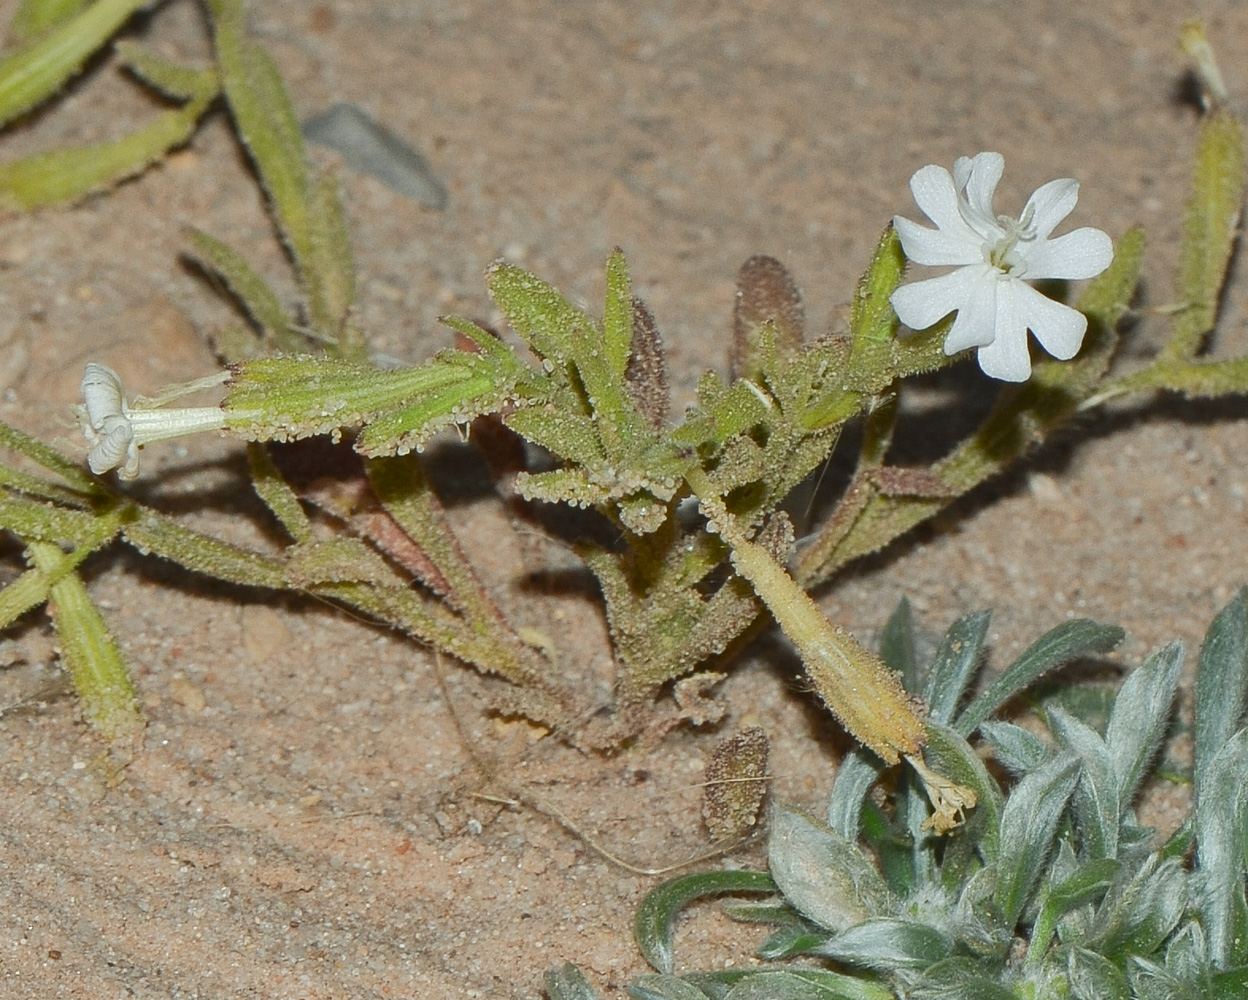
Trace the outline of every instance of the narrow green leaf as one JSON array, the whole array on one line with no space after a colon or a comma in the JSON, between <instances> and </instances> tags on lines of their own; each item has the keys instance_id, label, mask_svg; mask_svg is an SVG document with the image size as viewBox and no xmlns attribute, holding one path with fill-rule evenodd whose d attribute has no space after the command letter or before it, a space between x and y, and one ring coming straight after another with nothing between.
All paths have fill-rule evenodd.
<instances>
[{"instance_id":1,"label":"narrow green leaf","mask_svg":"<svg viewBox=\"0 0 1248 1000\"><path fill-rule=\"evenodd\" d=\"M97 0L68 20L57 18L57 25L30 44L0 61L0 124L4 124L34 107L61 89L137 10L150 0Z\"/></svg>"},{"instance_id":2,"label":"narrow green leaf","mask_svg":"<svg viewBox=\"0 0 1248 1000\"><path fill-rule=\"evenodd\" d=\"M625 378L631 351L634 313L628 267L623 252L617 247L610 256L607 266L606 298L602 326L604 351L609 368L616 378L621 380Z\"/></svg>"},{"instance_id":3,"label":"narrow green leaf","mask_svg":"<svg viewBox=\"0 0 1248 1000\"><path fill-rule=\"evenodd\" d=\"M829 941L831 937L830 931L816 930L803 921L796 924L781 928L769 936L758 948L755 953L757 957L767 960L783 959L808 953Z\"/></svg>"},{"instance_id":4,"label":"narrow green leaf","mask_svg":"<svg viewBox=\"0 0 1248 1000\"><path fill-rule=\"evenodd\" d=\"M906 260L896 233L890 224L879 239L870 264L856 288L850 316L851 365L861 368L876 366L893 348L898 321L890 303L890 297L897 287L905 270Z\"/></svg>"},{"instance_id":5,"label":"narrow green leaf","mask_svg":"<svg viewBox=\"0 0 1248 1000\"><path fill-rule=\"evenodd\" d=\"M1066 975L1069 982L1072 996L1076 1000L1130 1000L1130 991L1125 973L1114 963L1090 949L1074 947L1067 951Z\"/></svg>"},{"instance_id":6,"label":"narrow green leaf","mask_svg":"<svg viewBox=\"0 0 1248 1000\"><path fill-rule=\"evenodd\" d=\"M273 462L268 450L263 444L253 442L248 445L247 452L253 487L257 494L274 515L295 542L309 542L312 538L311 523L297 496L284 479Z\"/></svg>"},{"instance_id":7,"label":"narrow green leaf","mask_svg":"<svg viewBox=\"0 0 1248 1000\"><path fill-rule=\"evenodd\" d=\"M1136 372L1110 382L1086 404L1090 405L1118 396L1154 390L1162 390L1180 393L1189 398L1207 398L1248 393L1248 358L1233 358L1223 361L1198 360L1173 363L1158 361Z\"/></svg>"},{"instance_id":8,"label":"narrow green leaf","mask_svg":"<svg viewBox=\"0 0 1248 1000\"><path fill-rule=\"evenodd\" d=\"M92 546L80 545L71 552L63 553L59 561L46 560L44 569L30 569L0 590L0 629L6 628L27 612L49 600L52 587L72 573L94 550Z\"/></svg>"},{"instance_id":9,"label":"narrow green leaf","mask_svg":"<svg viewBox=\"0 0 1248 1000\"><path fill-rule=\"evenodd\" d=\"M103 497L105 492L97 480L88 473L81 462L72 460L55 449L0 421L0 445L21 455L65 480L73 490L87 497ZM37 495L44 495L37 490L30 490Z\"/></svg>"},{"instance_id":10,"label":"narrow green leaf","mask_svg":"<svg viewBox=\"0 0 1248 1000\"><path fill-rule=\"evenodd\" d=\"M209 0L217 58L223 89L242 142L248 150L267 195L280 232L293 259L308 300L308 312L318 332L336 344L342 313L335 310L346 290L338 269L343 266L325 259L343 226L340 221L317 217L327 209L323 200L319 202L311 184L299 121L281 75L268 52L248 35L243 0Z\"/></svg>"},{"instance_id":11,"label":"narrow green leaf","mask_svg":"<svg viewBox=\"0 0 1248 1000\"><path fill-rule=\"evenodd\" d=\"M497 635L500 642L514 641L514 636L506 626L504 617L488 594L466 556L436 494L428 481L418 457L372 459L366 462L366 473L377 497L385 510L407 536L398 543L405 552L404 566L436 594L443 597L479 631ZM382 545L391 555L395 548Z\"/></svg>"},{"instance_id":12,"label":"narrow green leaf","mask_svg":"<svg viewBox=\"0 0 1248 1000\"><path fill-rule=\"evenodd\" d=\"M1006 801L1001 817L995 900L1001 911L1005 927L1013 927L1021 915L1044 868L1057 832L1058 821L1078 781L1080 764L1074 756L1062 755L1023 778Z\"/></svg>"},{"instance_id":13,"label":"narrow green leaf","mask_svg":"<svg viewBox=\"0 0 1248 1000\"><path fill-rule=\"evenodd\" d=\"M1048 893L1047 902L1059 916L1077 907L1097 900L1111 884L1119 868L1119 861L1111 858L1099 858L1083 864L1072 874L1050 889Z\"/></svg>"},{"instance_id":14,"label":"narrow green leaf","mask_svg":"<svg viewBox=\"0 0 1248 1000\"><path fill-rule=\"evenodd\" d=\"M1047 672L1082 657L1106 653L1119 644L1126 633L1119 627L1102 625L1087 619L1076 619L1055 627L1034 643L1012 664L957 718L953 728L965 737L970 735L981 722Z\"/></svg>"},{"instance_id":15,"label":"narrow green leaf","mask_svg":"<svg viewBox=\"0 0 1248 1000\"><path fill-rule=\"evenodd\" d=\"M512 327L544 362L558 368L568 363L573 355L572 338L576 330L600 335L596 323L586 313L575 306L554 288L531 273L502 261L497 261L487 269L487 284L492 297Z\"/></svg>"},{"instance_id":16,"label":"narrow green leaf","mask_svg":"<svg viewBox=\"0 0 1248 1000\"><path fill-rule=\"evenodd\" d=\"M309 304L320 311L311 316L314 328L337 347L337 355L362 361L367 359L367 351L360 335L347 321L356 299L356 269L337 179L332 173L325 173L310 188L308 247L305 257L300 263L309 291Z\"/></svg>"},{"instance_id":17,"label":"narrow green leaf","mask_svg":"<svg viewBox=\"0 0 1248 1000\"><path fill-rule=\"evenodd\" d=\"M1145 245L1145 231L1137 225L1122 235L1115 246L1113 259L1108 269L1087 283L1075 306L1089 317L1091 334L1096 337L1107 337L1116 341L1113 329L1129 308L1138 286Z\"/></svg>"},{"instance_id":18,"label":"narrow green leaf","mask_svg":"<svg viewBox=\"0 0 1248 1000\"><path fill-rule=\"evenodd\" d=\"M211 97L190 102L180 110L164 112L147 126L119 140L89 146L64 148L0 165L0 204L27 211L50 206L70 203L88 194L120 182L145 170L172 149L188 141L210 101Z\"/></svg>"},{"instance_id":19,"label":"narrow green leaf","mask_svg":"<svg viewBox=\"0 0 1248 1000\"><path fill-rule=\"evenodd\" d=\"M1072 873L1053 882L1053 871L1049 875L1050 883L1041 896L1040 908L1032 928L1027 955L1027 966L1038 963L1048 950L1054 930L1064 915L1086 904L1099 902L1112 884L1120 866L1118 860L1104 857L1080 865ZM1073 853L1064 841L1060 849L1073 858Z\"/></svg>"},{"instance_id":20,"label":"narrow green leaf","mask_svg":"<svg viewBox=\"0 0 1248 1000\"><path fill-rule=\"evenodd\" d=\"M605 457L591 417L556 407L537 406L520 409L504 417L504 423L527 440L547 450L560 459L581 466L598 463Z\"/></svg>"},{"instance_id":21,"label":"narrow green leaf","mask_svg":"<svg viewBox=\"0 0 1248 1000\"><path fill-rule=\"evenodd\" d=\"M1194 816L1189 813L1182 823L1157 851L1158 855L1164 859L1173 858L1181 860L1185 857L1195 840L1195 831Z\"/></svg>"},{"instance_id":22,"label":"narrow green leaf","mask_svg":"<svg viewBox=\"0 0 1248 1000\"><path fill-rule=\"evenodd\" d=\"M62 507L15 493L0 492L0 527L19 535L43 541L62 542L74 544L99 544L108 535L101 537L100 528L107 511L92 512ZM107 518L113 532L117 529L117 517Z\"/></svg>"},{"instance_id":23,"label":"narrow green leaf","mask_svg":"<svg viewBox=\"0 0 1248 1000\"><path fill-rule=\"evenodd\" d=\"M680 910L696 899L728 893L767 893L776 891L776 885L767 873L747 871L710 871L681 876L665 881L649 892L638 908L634 921L634 934L640 950L651 966L660 972L670 974L673 968L672 939L675 919Z\"/></svg>"},{"instance_id":24,"label":"narrow green leaf","mask_svg":"<svg viewBox=\"0 0 1248 1000\"><path fill-rule=\"evenodd\" d=\"M77 14L86 6L89 0L22 0L9 25L9 38L15 45L26 46L49 30L58 26Z\"/></svg>"},{"instance_id":25,"label":"narrow green leaf","mask_svg":"<svg viewBox=\"0 0 1248 1000\"><path fill-rule=\"evenodd\" d=\"M1189 918L1168 940L1165 950L1165 963L1167 968L1185 979L1198 982L1203 979L1208 979L1212 968L1209 961L1207 937L1198 920Z\"/></svg>"},{"instance_id":26,"label":"narrow green leaf","mask_svg":"<svg viewBox=\"0 0 1248 1000\"><path fill-rule=\"evenodd\" d=\"M1245 700L1248 695L1248 588L1239 592L1215 618L1206 633L1197 668L1195 691L1194 748L1194 779L1198 804L1201 795L1204 774L1214 757L1229 740L1238 727L1245 710Z\"/></svg>"},{"instance_id":27,"label":"narrow green leaf","mask_svg":"<svg viewBox=\"0 0 1248 1000\"><path fill-rule=\"evenodd\" d=\"M830 828L801 813L778 806L772 812L768 851L771 876L788 902L819 926L838 932L884 912L890 894L878 871L856 846Z\"/></svg>"},{"instance_id":28,"label":"narrow green leaf","mask_svg":"<svg viewBox=\"0 0 1248 1000\"><path fill-rule=\"evenodd\" d=\"M70 571L51 586L49 607L58 633L62 657L80 701L83 715L92 728L109 740L133 736L142 731L144 723L136 692L123 656L77 574ZM53 543L32 541L28 548L35 568L52 574L60 567L63 552Z\"/></svg>"},{"instance_id":29,"label":"narrow green leaf","mask_svg":"<svg viewBox=\"0 0 1248 1000\"><path fill-rule=\"evenodd\" d=\"M1203 120L1193 176L1192 189L1184 218L1184 239L1180 254L1177 296L1182 308L1174 317L1175 334L1160 353L1160 360L1169 362L1193 358L1199 350L1207 333L1213 328L1218 301L1236 236L1244 196L1245 168L1242 130L1234 113L1221 107Z\"/></svg>"},{"instance_id":30,"label":"narrow green leaf","mask_svg":"<svg viewBox=\"0 0 1248 1000\"><path fill-rule=\"evenodd\" d=\"M1124 813L1128 809L1156 751L1169 726L1172 705L1184 656L1183 644L1176 641L1151 656L1127 677L1115 699L1106 730L1105 742L1112 760L1119 787L1119 811Z\"/></svg>"},{"instance_id":31,"label":"narrow green leaf","mask_svg":"<svg viewBox=\"0 0 1248 1000\"><path fill-rule=\"evenodd\" d=\"M927 969L907 996L907 1000L1018 1000L1018 994L999 983L999 973L991 965L985 970L984 964L968 957L958 956L938 963Z\"/></svg>"},{"instance_id":32,"label":"narrow green leaf","mask_svg":"<svg viewBox=\"0 0 1248 1000\"><path fill-rule=\"evenodd\" d=\"M123 530L126 540L141 552L153 554L173 561L187 569L233 583L286 590L288 584L283 562L193 531L175 520L148 509L135 507Z\"/></svg>"},{"instance_id":33,"label":"narrow green leaf","mask_svg":"<svg viewBox=\"0 0 1248 1000\"><path fill-rule=\"evenodd\" d=\"M737 902L727 901L721 906L724 915L735 921L746 923L757 923L780 927L799 928L809 929L807 922L786 903L778 899L758 902Z\"/></svg>"},{"instance_id":34,"label":"narrow green leaf","mask_svg":"<svg viewBox=\"0 0 1248 1000\"><path fill-rule=\"evenodd\" d=\"M264 280L241 255L225 243L198 229L188 228L185 232L195 257L202 265L218 274L249 316L278 349L290 353L296 353L305 346L303 338L292 329L292 321L276 295Z\"/></svg>"},{"instance_id":35,"label":"narrow green leaf","mask_svg":"<svg viewBox=\"0 0 1248 1000\"><path fill-rule=\"evenodd\" d=\"M219 92L220 84L215 69L196 69L187 67L163 57L147 46L128 39L122 39L116 43L115 50L118 57L140 80L171 98L179 101L210 100Z\"/></svg>"},{"instance_id":36,"label":"narrow green leaf","mask_svg":"<svg viewBox=\"0 0 1248 1000\"><path fill-rule=\"evenodd\" d=\"M991 611L981 611L958 620L946 633L929 670L923 692L923 697L928 706L930 720L943 724L949 724L979 664L991 615Z\"/></svg>"},{"instance_id":37,"label":"narrow green leaf","mask_svg":"<svg viewBox=\"0 0 1248 1000\"><path fill-rule=\"evenodd\" d=\"M1202 986L1194 987L1171 973L1162 965L1136 955L1126 967L1132 987L1138 1000L1239 1000L1242 994L1233 993L1224 997L1213 997Z\"/></svg>"}]
</instances>

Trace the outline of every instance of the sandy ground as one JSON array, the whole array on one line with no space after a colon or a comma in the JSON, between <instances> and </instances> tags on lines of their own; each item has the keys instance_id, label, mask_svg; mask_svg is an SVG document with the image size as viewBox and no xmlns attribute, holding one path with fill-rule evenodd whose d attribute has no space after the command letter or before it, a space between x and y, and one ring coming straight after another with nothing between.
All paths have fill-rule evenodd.
<instances>
[{"instance_id":1,"label":"sandy ground","mask_svg":"<svg viewBox=\"0 0 1248 1000\"><path fill-rule=\"evenodd\" d=\"M451 192L445 212L396 196L371 178L343 173L362 280L362 318L379 352L413 361L450 342L435 317L450 311L490 319L481 271L503 253L593 305L609 248L620 244L665 334L681 402L707 364L725 371L734 272L754 252L783 258L804 288L813 329L826 329L893 212L914 213L905 183L917 166L995 148L1008 160L998 207L1016 211L1032 188L1058 175L1083 182L1077 221L1118 234L1138 222L1150 233L1144 303L1168 301L1197 114L1184 100L1176 28L1193 11L1206 18L1238 100L1247 95L1248 4L1167 0L1064 2L769 0L753 4L350 0L253 2L253 26L274 52L305 115L343 99L357 102L424 152ZM628 930L635 905L654 881L615 866L544 817L484 800L426 650L321 605L215 586L125 552L92 561L91 586L134 665L149 719L146 747L122 769L85 730L65 695L0 717L0 995L15 998L216 998L537 997L547 967L575 959L609 996L643 968ZM927 630L941 630L957 615L991 605L994 664L1064 617L1089 616L1127 627L1126 663L1175 636L1195 647L1211 616L1248 578L1243 545L1248 427L1239 405L1159 405L1089 418L1018 473L962 504L935 529L860 568L820 597L830 615L867 635L906 594ZM6 220L0 230L0 418L70 444L67 416L85 360L107 361L139 392L213 370L206 335L231 314L179 257L182 224L196 224L243 248L287 295L294 291L239 150L218 114L183 152L135 183L69 211ZM653 749L589 758L483 716L474 677L454 667L448 689L482 748L614 850L644 866L674 861L703 846L697 785L714 738L680 732ZM743 659L724 691L735 723L755 719L773 733L775 795L818 812L844 740L801 690L793 658L767 642ZM515 587L524 567L567 556L512 536L498 500L478 493L452 509L484 574L518 621L547 629L569 669L595 686L609 676L604 626L590 598ZM201 524L244 539L261 533L235 441L156 447L135 490ZM153 110L105 63L54 108L1 140L3 156L122 133ZM682 928L677 957L689 966L743 961L755 936L705 910ZM5 647L4 702L55 679L53 640L37 617ZM148 19L148 36L169 55L201 55L205 42L196 4L175 0ZM1216 352L1248 353L1241 261L1226 298ZM950 416L938 407L924 421L919 454L948 446ZM1161 340L1163 320L1144 316L1123 363L1130 366ZM1177 797L1161 789L1149 807L1161 819Z\"/></svg>"}]
</instances>

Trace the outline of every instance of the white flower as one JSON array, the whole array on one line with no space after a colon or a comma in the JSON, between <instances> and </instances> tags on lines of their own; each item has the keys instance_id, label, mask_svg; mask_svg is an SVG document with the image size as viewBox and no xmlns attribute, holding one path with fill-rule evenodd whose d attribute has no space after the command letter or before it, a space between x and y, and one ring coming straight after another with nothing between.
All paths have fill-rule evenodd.
<instances>
[{"instance_id":1,"label":"white flower","mask_svg":"<svg viewBox=\"0 0 1248 1000\"><path fill-rule=\"evenodd\" d=\"M148 408L144 405L158 405L159 401L137 401L134 409L126 403L120 378L114 370L102 364L88 363L81 383L84 405L75 407L81 428L89 445L88 464L93 474L99 475L117 467L120 479L133 480L139 472L138 449L146 444L200 431L220 429L225 426L226 415L220 407L177 408L164 410ZM189 384L165 397L165 401L178 395L221 383L227 377L221 374Z\"/></svg>"},{"instance_id":2,"label":"white flower","mask_svg":"<svg viewBox=\"0 0 1248 1000\"><path fill-rule=\"evenodd\" d=\"M1000 153L982 152L972 158L960 157L952 173L936 164L923 167L913 175L909 184L919 208L938 227L934 230L897 216L893 223L907 258L916 264L957 268L947 274L905 285L894 292L890 300L901 322L914 329L926 329L953 311L958 312L944 343L946 356L977 347L979 365L988 376L1011 382L1025 382L1031 370L1026 331L1031 330L1047 352L1062 361L1075 357L1087 327L1086 317L1076 310L1046 297L1025 282L1034 280L1090 278L1104 271L1114 257L1109 235L1095 228L1082 228L1051 240L1050 233L1075 208L1079 184L1069 177L1048 182L1033 193L1019 219L995 214L992 201L1005 164Z\"/></svg>"}]
</instances>

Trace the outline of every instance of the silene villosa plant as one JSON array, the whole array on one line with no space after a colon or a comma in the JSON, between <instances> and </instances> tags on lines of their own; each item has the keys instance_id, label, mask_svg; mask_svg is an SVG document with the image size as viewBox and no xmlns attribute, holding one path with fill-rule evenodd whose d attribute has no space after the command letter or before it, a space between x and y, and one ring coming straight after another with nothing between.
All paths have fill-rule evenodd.
<instances>
[{"instance_id":1,"label":"silene villosa plant","mask_svg":"<svg viewBox=\"0 0 1248 1000\"><path fill-rule=\"evenodd\" d=\"M978 695L972 695L990 618L986 611L955 622L925 669L917 669L908 607L902 603L882 640L885 659L928 704L927 757L934 766L977 794L979 806L957 830L937 836L938 817L907 774L884 775L877 758L858 750L841 762L825 815L818 818L778 805L771 810L767 872L724 870L675 877L651 891L634 921L638 945L657 973L636 979L627 992L637 1000L892 1000L1230 1000L1248 995L1248 908L1244 895L1248 856L1248 735L1244 715L1248 684L1248 592L1242 592L1216 618L1206 636L1195 679L1191 814L1167 838L1139 823L1134 804L1169 730L1184 653L1178 642L1158 651L1128 675L1098 731L1067 708L1082 701L1053 693L1040 701L1046 734L990 717L1059 664L1112 649L1122 630L1071 620L1043 636ZM702 896L769 893L761 902L727 904L730 917L774 927L752 962L716 971L674 974L674 923L681 908ZM546 976L550 1000L588 1000L595 995L577 968L569 965Z\"/></svg>"},{"instance_id":2,"label":"silene villosa plant","mask_svg":"<svg viewBox=\"0 0 1248 1000\"><path fill-rule=\"evenodd\" d=\"M1005 162L993 151L917 170L910 189L934 229L898 216L884 230L853 294L848 320L828 336L809 338L798 284L778 260L755 256L742 265L731 323L731 373L702 375L693 404L672 420L659 324L634 291L623 252L609 256L602 309L591 313L533 274L500 260L485 277L506 329L448 317L456 341L419 366L395 369L374 362L358 313L348 225L334 178L310 170L298 118L277 65L247 29L243 0L205 0L210 65L181 66L133 39L114 48L129 75L176 106L130 137L0 165L0 202L21 210L70 203L136 175L191 136L209 107L223 102L256 173L299 286L298 301L284 302L246 258L208 231L188 230L187 253L233 296L241 319L214 337L224 367L146 399L130 396L105 357L87 364L79 413L87 464L0 423L0 526L20 541L27 567L0 595L0 628L46 604L86 719L104 738L136 737L144 723L127 665L77 570L93 554L117 542L221 581L324 598L398 630L492 678L490 709L539 722L579 746L603 751L725 715L713 692L732 653L769 616L795 646L815 692L864 749L841 767L828 824L782 809L773 816L771 876L739 872L732 888L778 888L787 902L760 911L782 922L768 954L818 954L878 976L736 984L733 996L1042 995L1170 996L1141 984L1215 982L1239 963L1241 917L1239 814L1201 785L1228 767L1211 743L1198 755L1195 869L1184 872L1178 846L1151 854L1129 808L1170 708L1178 651L1158 654L1127 687L1104 736L1053 709L1051 743L986 718L1007 696L1065 656L1100 651L1110 634L1098 626L1058 640L961 709L974 664L976 618L922 680L897 659L878 656L824 616L810 595L859 557L878 551L1017 461L1082 411L1111 399L1163 391L1206 397L1248 393L1248 359L1203 357L1235 240L1245 184L1243 137L1198 24L1184 30L1207 88L1167 343L1148 364L1123 376L1112 369L1144 256L1142 229L1111 236L1087 227L1054 236L1076 205L1079 184L1069 177L1041 185L1016 217L998 214L993 199ZM479 446L519 519L551 504L590 511L601 531L581 534L575 550L596 579L611 635L615 688L604 706L534 624L509 620L454 533L419 453L437 434L453 428ZM250 483L280 529L280 544L254 550L199 531L113 484L139 477L144 447L203 430L245 439ZM12 25L13 46L0 63L0 126L52 100L144 5L140 0L24 0ZM970 357L1004 389L977 430L937 461L916 468L889 461L912 380ZM816 523L794 525L793 494L828 464L850 424L857 429L849 483ZM716 767L726 775L761 773L765 735L733 739ZM716 798L707 809L723 847L750 821L751 798ZM979 730L1018 777L1006 795L965 741ZM669 979L637 985L640 995L699 997L718 986ZM883 768L905 762L878 801L863 798ZM905 283L909 262L946 271ZM551 992L586 990L571 971ZM218 394L193 406L170 405L200 391ZM1064 282L1088 281L1069 305Z\"/></svg>"}]
</instances>

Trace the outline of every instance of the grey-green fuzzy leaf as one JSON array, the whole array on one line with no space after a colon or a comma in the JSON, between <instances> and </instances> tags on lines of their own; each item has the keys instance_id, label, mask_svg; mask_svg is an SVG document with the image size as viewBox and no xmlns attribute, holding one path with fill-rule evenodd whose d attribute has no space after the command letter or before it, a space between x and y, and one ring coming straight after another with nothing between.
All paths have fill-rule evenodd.
<instances>
[{"instance_id":1,"label":"grey-green fuzzy leaf","mask_svg":"<svg viewBox=\"0 0 1248 1000\"><path fill-rule=\"evenodd\" d=\"M745 871L711 871L676 877L660 884L645 897L634 918L634 932L640 951L653 968L669 974L673 967L672 938L674 920L680 909L695 899L709 895L733 892L772 892L777 887L766 873Z\"/></svg>"},{"instance_id":2,"label":"grey-green fuzzy leaf","mask_svg":"<svg viewBox=\"0 0 1248 1000\"><path fill-rule=\"evenodd\" d=\"M860 750L855 750L844 757L837 771L827 810L827 824L850 842L857 841L861 826L861 811L864 798L883 770L883 763L879 759Z\"/></svg>"},{"instance_id":3,"label":"grey-green fuzzy leaf","mask_svg":"<svg viewBox=\"0 0 1248 1000\"><path fill-rule=\"evenodd\" d=\"M559 968L548 970L544 977L545 989L549 1000L598 1000L598 995L579 968L570 962Z\"/></svg>"},{"instance_id":4,"label":"grey-green fuzzy leaf","mask_svg":"<svg viewBox=\"0 0 1248 1000\"><path fill-rule=\"evenodd\" d=\"M978 665L991 615L990 611L981 611L958 620L947 632L929 670L923 696L929 707L929 719L947 725L952 718Z\"/></svg>"},{"instance_id":5,"label":"grey-green fuzzy leaf","mask_svg":"<svg viewBox=\"0 0 1248 1000\"><path fill-rule=\"evenodd\" d=\"M909 602L903 597L899 602L885 625L879 646L880 657L889 668L900 675L907 691L918 691L915 655L913 616Z\"/></svg>"},{"instance_id":6,"label":"grey-green fuzzy leaf","mask_svg":"<svg viewBox=\"0 0 1248 1000\"><path fill-rule=\"evenodd\" d=\"M1125 974L1117 965L1093 951L1083 948L1071 948L1067 954L1066 974L1068 978L1072 996L1080 1000L1129 1000L1129 987Z\"/></svg>"},{"instance_id":7,"label":"grey-green fuzzy leaf","mask_svg":"<svg viewBox=\"0 0 1248 1000\"><path fill-rule=\"evenodd\" d=\"M1157 949L1178 923L1187 902L1187 875L1177 861L1151 855L1141 861L1138 869L1123 868L1098 909L1091 924L1097 931L1082 943L1116 961L1130 955L1149 955Z\"/></svg>"},{"instance_id":8,"label":"grey-green fuzzy leaf","mask_svg":"<svg viewBox=\"0 0 1248 1000\"><path fill-rule=\"evenodd\" d=\"M1244 849L1245 827L1248 823L1248 789L1245 785L1245 777L1248 773L1248 729L1242 729L1207 762L1197 794L1195 817L1199 887L1197 903L1209 941L1210 954L1216 967L1224 968L1229 964L1234 945L1233 934L1236 898L1243 896Z\"/></svg>"},{"instance_id":9,"label":"grey-green fuzzy leaf","mask_svg":"<svg viewBox=\"0 0 1248 1000\"><path fill-rule=\"evenodd\" d=\"M781 971L765 971L745 977L725 995L724 1000L892 1000L894 995L891 990L872 982L825 970L811 969L793 969Z\"/></svg>"},{"instance_id":10,"label":"grey-green fuzzy leaf","mask_svg":"<svg viewBox=\"0 0 1248 1000\"><path fill-rule=\"evenodd\" d=\"M992 746L995 758L1013 775L1021 776L1040 767L1053 756L1053 751L1040 737L1012 723L989 721L981 724L980 731Z\"/></svg>"},{"instance_id":11,"label":"grey-green fuzzy leaf","mask_svg":"<svg viewBox=\"0 0 1248 1000\"><path fill-rule=\"evenodd\" d=\"M1010 928L1017 922L1044 867L1052 844L1057 834L1057 823L1078 781L1079 760L1065 753L1024 778L1012 792L1002 812L995 899L1003 915L1005 925Z\"/></svg>"},{"instance_id":12,"label":"grey-green fuzzy leaf","mask_svg":"<svg viewBox=\"0 0 1248 1000\"><path fill-rule=\"evenodd\" d=\"M1050 724L1064 748L1076 755L1082 764L1079 782L1074 794L1075 813L1082 833L1084 848L1091 858L1117 857L1120 799L1117 775L1106 742L1092 729L1057 706L1049 711Z\"/></svg>"},{"instance_id":13,"label":"grey-green fuzzy leaf","mask_svg":"<svg viewBox=\"0 0 1248 1000\"><path fill-rule=\"evenodd\" d=\"M1034 643L977 698L955 722L954 727L962 736L969 736L981 722L1045 673L1082 657L1106 653L1115 647L1126 634L1120 627L1102 625L1088 619L1078 619L1058 625Z\"/></svg>"},{"instance_id":14,"label":"grey-green fuzzy leaf","mask_svg":"<svg viewBox=\"0 0 1248 1000\"><path fill-rule=\"evenodd\" d=\"M1128 676L1115 699L1106 730L1105 742L1117 776L1120 813L1129 807L1149 764L1168 728L1171 708L1185 652L1181 643L1173 642L1151 656Z\"/></svg>"},{"instance_id":15,"label":"grey-green fuzzy leaf","mask_svg":"<svg viewBox=\"0 0 1248 1000\"><path fill-rule=\"evenodd\" d=\"M925 755L930 766L949 779L974 790L978 799L977 808L968 820L968 830L976 839L979 852L986 862L991 862L997 858L1003 801L999 787L988 773L982 761L971 746L953 729L928 721L928 742Z\"/></svg>"},{"instance_id":16,"label":"grey-green fuzzy leaf","mask_svg":"<svg viewBox=\"0 0 1248 1000\"><path fill-rule=\"evenodd\" d=\"M1198 665L1195 696L1195 748L1194 779L1199 799L1204 774L1212 760L1234 733L1244 713L1245 699L1248 694L1248 589L1241 591L1216 617L1206 634Z\"/></svg>"},{"instance_id":17,"label":"grey-green fuzzy leaf","mask_svg":"<svg viewBox=\"0 0 1248 1000\"><path fill-rule=\"evenodd\" d=\"M856 925L814 950L818 954L846 964L889 972L904 969L923 969L950 956L953 948L953 939L936 928L926 924L889 918L879 918Z\"/></svg>"},{"instance_id":18,"label":"grey-green fuzzy leaf","mask_svg":"<svg viewBox=\"0 0 1248 1000\"><path fill-rule=\"evenodd\" d=\"M839 833L801 813L778 806L772 812L769 859L772 878L790 903L818 925L837 932L885 912L889 897L887 887L875 867L856 846Z\"/></svg>"},{"instance_id":19,"label":"grey-green fuzzy leaf","mask_svg":"<svg viewBox=\"0 0 1248 1000\"><path fill-rule=\"evenodd\" d=\"M680 978L665 974L647 974L641 976L626 988L628 995L635 1000L709 1000L706 994L690 983Z\"/></svg>"}]
</instances>

